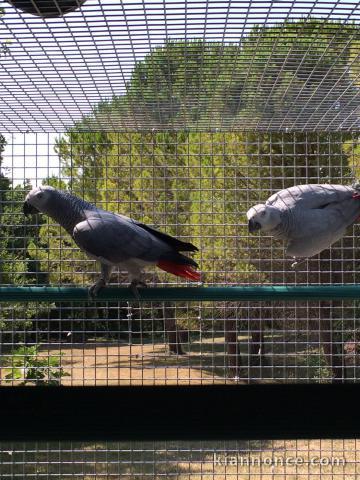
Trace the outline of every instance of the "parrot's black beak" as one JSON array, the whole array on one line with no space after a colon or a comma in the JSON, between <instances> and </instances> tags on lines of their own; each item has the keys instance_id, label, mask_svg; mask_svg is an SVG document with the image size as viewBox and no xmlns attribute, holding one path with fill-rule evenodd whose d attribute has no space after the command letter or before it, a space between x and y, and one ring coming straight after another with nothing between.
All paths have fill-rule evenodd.
<instances>
[{"instance_id":1,"label":"parrot's black beak","mask_svg":"<svg viewBox=\"0 0 360 480\"><path fill-rule=\"evenodd\" d=\"M39 212L36 208L26 201L25 201L23 205L23 212L25 216L27 216L33 214L39 213Z\"/></svg>"},{"instance_id":2,"label":"parrot's black beak","mask_svg":"<svg viewBox=\"0 0 360 480\"><path fill-rule=\"evenodd\" d=\"M261 229L261 225L259 223L252 219L250 219L248 223L248 228L250 233L252 233L256 232L256 231Z\"/></svg>"}]
</instances>

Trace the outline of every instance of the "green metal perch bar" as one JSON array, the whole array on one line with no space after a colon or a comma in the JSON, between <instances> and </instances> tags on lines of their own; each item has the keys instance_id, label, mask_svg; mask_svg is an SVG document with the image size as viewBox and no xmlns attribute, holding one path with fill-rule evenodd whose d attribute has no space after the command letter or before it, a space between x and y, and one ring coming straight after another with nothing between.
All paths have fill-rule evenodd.
<instances>
[{"instance_id":1,"label":"green metal perch bar","mask_svg":"<svg viewBox=\"0 0 360 480\"><path fill-rule=\"evenodd\" d=\"M134 302L165 301L169 302L186 301L192 302L205 301L289 301L300 300L304 301L327 300L349 300L360 299L360 285L333 285L329 286L258 286L214 287L181 287L147 288L139 289L140 299L135 298L129 288L107 288L101 291L95 299L91 298L86 288L76 287L51 287L35 286L13 287L0 287L0 303L15 302L48 302L123 301Z\"/></svg>"}]
</instances>

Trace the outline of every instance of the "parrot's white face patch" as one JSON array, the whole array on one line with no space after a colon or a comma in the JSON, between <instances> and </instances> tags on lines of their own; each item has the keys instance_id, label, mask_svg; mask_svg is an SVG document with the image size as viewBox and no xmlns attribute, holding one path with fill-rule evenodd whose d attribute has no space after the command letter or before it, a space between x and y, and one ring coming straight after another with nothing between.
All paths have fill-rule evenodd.
<instances>
[{"instance_id":1,"label":"parrot's white face patch","mask_svg":"<svg viewBox=\"0 0 360 480\"><path fill-rule=\"evenodd\" d=\"M249 229L255 230L270 231L276 228L280 224L281 220L280 213L278 209L268 205L260 204L249 209L247 213L247 218L249 222Z\"/></svg>"}]
</instances>

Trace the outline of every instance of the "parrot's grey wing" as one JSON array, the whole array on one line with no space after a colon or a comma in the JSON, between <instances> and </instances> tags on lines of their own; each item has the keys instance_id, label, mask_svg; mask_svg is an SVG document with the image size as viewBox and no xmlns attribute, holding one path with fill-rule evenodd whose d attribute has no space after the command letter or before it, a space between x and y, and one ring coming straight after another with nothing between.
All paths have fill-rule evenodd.
<instances>
[{"instance_id":1,"label":"parrot's grey wing","mask_svg":"<svg viewBox=\"0 0 360 480\"><path fill-rule=\"evenodd\" d=\"M145 224L139 223L140 222L135 222L137 226L142 228L150 233L170 246L176 251L198 251L198 248L192 244L178 240L178 239L167 234L159 231Z\"/></svg>"},{"instance_id":2,"label":"parrot's grey wing","mask_svg":"<svg viewBox=\"0 0 360 480\"><path fill-rule=\"evenodd\" d=\"M323 250L328 248L346 234L347 227L352 224L360 213L360 201L353 201L351 199L340 204L330 204L322 209L311 209L303 211L299 219L300 228L296 233L287 238L288 242L286 251L289 256L298 257L310 257L319 253Z\"/></svg>"},{"instance_id":3,"label":"parrot's grey wing","mask_svg":"<svg viewBox=\"0 0 360 480\"><path fill-rule=\"evenodd\" d=\"M153 244L153 240L150 234L133 222L120 218L112 213L102 212L97 214L89 215L87 220L81 222L76 225L73 232L73 236L74 240L79 247L91 256L95 258L102 259L115 264L123 262L132 257L143 257L148 252L152 250Z\"/></svg>"},{"instance_id":4,"label":"parrot's grey wing","mask_svg":"<svg viewBox=\"0 0 360 480\"><path fill-rule=\"evenodd\" d=\"M332 203L337 202L341 202L345 200L351 199L355 192L353 188L348 186L324 184L310 184L295 186L280 191L271 196L267 201L265 205L271 205L275 206L281 210L297 207L307 208L311 209L318 208L323 208Z\"/></svg>"},{"instance_id":5,"label":"parrot's grey wing","mask_svg":"<svg viewBox=\"0 0 360 480\"><path fill-rule=\"evenodd\" d=\"M192 244L188 242L184 242L174 237L149 226L140 222L134 220L121 214L115 214L119 217L124 220L131 222L145 230L158 239L165 243L173 249L178 252L185 251L198 251L198 248Z\"/></svg>"}]
</instances>

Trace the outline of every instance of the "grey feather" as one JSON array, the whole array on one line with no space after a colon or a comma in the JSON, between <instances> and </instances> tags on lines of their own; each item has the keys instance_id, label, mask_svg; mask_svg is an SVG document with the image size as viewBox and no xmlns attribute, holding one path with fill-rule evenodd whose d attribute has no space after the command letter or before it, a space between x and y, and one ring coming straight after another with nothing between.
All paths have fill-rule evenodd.
<instances>
[{"instance_id":1,"label":"grey feather","mask_svg":"<svg viewBox=\"0 0 360 480\"><path fill-rule=\"evenodd\" d=\"M338 203L344 200L351 199L355 191L352 187L339 185L323 184L308 184L306 185L294 186L280 191L271 196L265 203L267 205L271 205L283 210L287 210L293 208L320 208L330 203Z\"/></svg>"},{"instance_id":2,"label":"grey feather","mask_svg":"<svg viewBox=\"0 0 360 480\"><path fill-rule=\"evenodd\" d=\"M31 191L25 199L24 212L36 210L46 214L52 218L68 231L78 246L92 258L99 260L102 265L103 274L102 283L106 284L112 270L108 268L118 264L125 268L134 278L138 278L143 267L149 264L156 264L162 260L171 260L183 264L197 266L196 262L178 253L180 251L191 251L198 250L192 244L183 242L148 226L135 221L128 217L103 210L69 193L60 191L48 186L42 186Z\"/></svg>"},{"instance_id":3,"label":"grey feather","mask_svg":"<svg viewBox=\"0 0 360 480\"><path fill-rule=\"evenodd\" d=\"M149 233L139 227L135 223L123 219L119 216L108 212L98 210L95 212L88 212L85 220L76 224L73 231L73 238L78 246L92 256L98 258L102 257L112 264L118 264L127 260L133 257L140 257L147 256L149 261L157 260L152 254L155 246L159 246Z\"/></svg>"},{"instance_id":4,"label":"grey feather","mask_svg":"<svg viewBox=\"0 0 360 480\"><path fill-rule=\"evenodd\" d=\"M190 243L181 241L169 235L159 231L143 223L135 222L137 226L139 226L152 234L156 237L162 240L166 243L171 246L177 251L198 251L197 247Z\"/></svg>"},{"instance_id":5,"label":"grey feather","mask_svg":"<svg viewBox=\"0 0 360 480\"><path fill-rule=\"evenodd\" d=\"M310 257L324 250L344 236L347 228L355 222L360 216L360 199L352 197L360 192L351 186L320 184L297 186L282 190L273 195L262 205L257 205L248 211L249 222L255 223L269 234L282 239L287 243L286 253L290 256L298 258Z\"/></svg>"}]
</instances>

